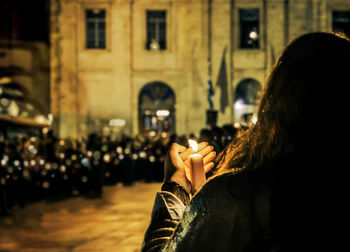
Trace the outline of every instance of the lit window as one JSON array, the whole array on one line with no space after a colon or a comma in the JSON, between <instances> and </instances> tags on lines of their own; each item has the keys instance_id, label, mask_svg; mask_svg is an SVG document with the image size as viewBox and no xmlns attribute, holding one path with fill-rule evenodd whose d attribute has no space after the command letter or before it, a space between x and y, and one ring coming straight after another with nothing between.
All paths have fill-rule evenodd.
<instances>
[{"instance_id":1,"label":"lit window","mask_svg":"<svg viewBox=\"0 0 350 252\"><path fill-rule=\"evenodd\" d=\"M106 47L106 11L103 9L86 9L85 13L86 23L86 48L89 49L105 49Z\"/></svg>"},{"instance_id":2,"label":"lit window","mask_svg":"<svg viewBox=\"0 0 350 252\"><path fill-rule=\"evenodd\" d=\"M240 48L248 48L246 49L253 48L259 48L260 46L259 25L259 9L240 9L239 12L240 35L240 45L239 43Z\"/></svg>"},{"instance_id":3,"label":"lit window","mask_svg":"<svg viewBox=\"0 0 350 252\"><path fill-rule=\"evenodd\" d=\"M164 10L147 10L146 13L147 32L146 49L151 50L165 50L166 48L166 11Z\"/></svg>"},{"instance_id":4,"label":"lit window","mask_svg":"<svg viewBox=\"0 0 350 252\"><path fill-rule=\"evenodd\" d=\"M350 11L333 11L332 21L333 27L333 31L336 32L340 32L345 34L348 36L350 36Z\"/></svg>"}]
</instances>

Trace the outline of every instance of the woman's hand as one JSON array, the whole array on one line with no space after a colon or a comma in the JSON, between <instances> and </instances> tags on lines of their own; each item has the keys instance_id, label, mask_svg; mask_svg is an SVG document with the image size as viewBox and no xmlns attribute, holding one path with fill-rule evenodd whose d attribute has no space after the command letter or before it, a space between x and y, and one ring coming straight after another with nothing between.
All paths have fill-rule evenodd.
<instances>
[{"instance_id":1,"label":"woman's hand","mask_svg":"<svg viewBox=\"0 0 350 252\"><path fill-rule=\"evenodd\" d=\"M183 187L187 192L191 192L191 184L192 180L189 165L190 161L189 157L193 152L192 148L187 148L183 146L176 143L173 143L169 151L165 161L164 174L164 181L173 181L177 183ZM203 142L198 144L198 151L203 157L204 170L206 174L207 172L214 167L214 163L212 161L216 155L213 146L209 145L205 142Z\"/></svg>"}]
</instances>

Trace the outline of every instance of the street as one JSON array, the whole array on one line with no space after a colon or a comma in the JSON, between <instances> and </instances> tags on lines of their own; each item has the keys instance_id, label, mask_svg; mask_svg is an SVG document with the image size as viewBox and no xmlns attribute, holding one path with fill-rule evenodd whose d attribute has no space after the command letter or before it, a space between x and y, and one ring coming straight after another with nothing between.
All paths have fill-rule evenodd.
<instances>
[{"instance_id":1,"label":"street","mask_svg":"<svg viewBox=\"0 0 350 252\"><path fill-rule=\"evenodd\" d=\"M10 217L0 217L0 251L40 252L41 251L49 252L80 251L108 251L129 252L140 251L144 233L148 226L155 196L161 185L157 183L136 183L132 186L115 185L103 187L103 198L91 199L78 196L54 202L41 201L29 204L23 209L16 207Z\"/></svg>"}]
</instances>

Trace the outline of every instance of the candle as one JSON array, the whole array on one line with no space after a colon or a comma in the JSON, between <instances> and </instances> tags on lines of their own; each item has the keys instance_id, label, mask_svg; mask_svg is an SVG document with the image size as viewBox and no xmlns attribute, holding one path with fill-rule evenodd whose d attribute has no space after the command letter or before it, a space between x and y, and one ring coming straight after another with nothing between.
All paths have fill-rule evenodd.
<instances>
[{"instance_id":1,"label":"candle","mask_svg":"<svg viewBox=\"0 0 350 252\"><path fill-rule=\"evenodd\" d=\"M204 170L203 156L199 153L196 153L198 150L198 146L197 142L193 140L189 140L189 144L190 146L193 150L194 154L193 154L189 156L190 160L190 169L192 181L192 193L194 193L199 190L200 187L204 184L206 180Z\"/></svg>"}]
</instances>

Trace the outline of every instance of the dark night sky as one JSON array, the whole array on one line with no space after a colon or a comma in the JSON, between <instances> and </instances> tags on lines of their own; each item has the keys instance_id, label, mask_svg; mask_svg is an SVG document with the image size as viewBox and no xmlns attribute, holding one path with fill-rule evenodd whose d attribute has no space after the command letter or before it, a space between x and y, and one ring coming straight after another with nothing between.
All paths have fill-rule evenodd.
<instances>
[{"instance_id":1,"label":"dark night sky","mask_svg":"<svg viewBox=\"0 0 350 252\"><path fill-rule=\"evenodd\" d=\"M49 43L49 12L50 0L0 0L0 40L7 41L15 41L13 40L22 41L44 41Z\"/></svg>"}]
</instances>

